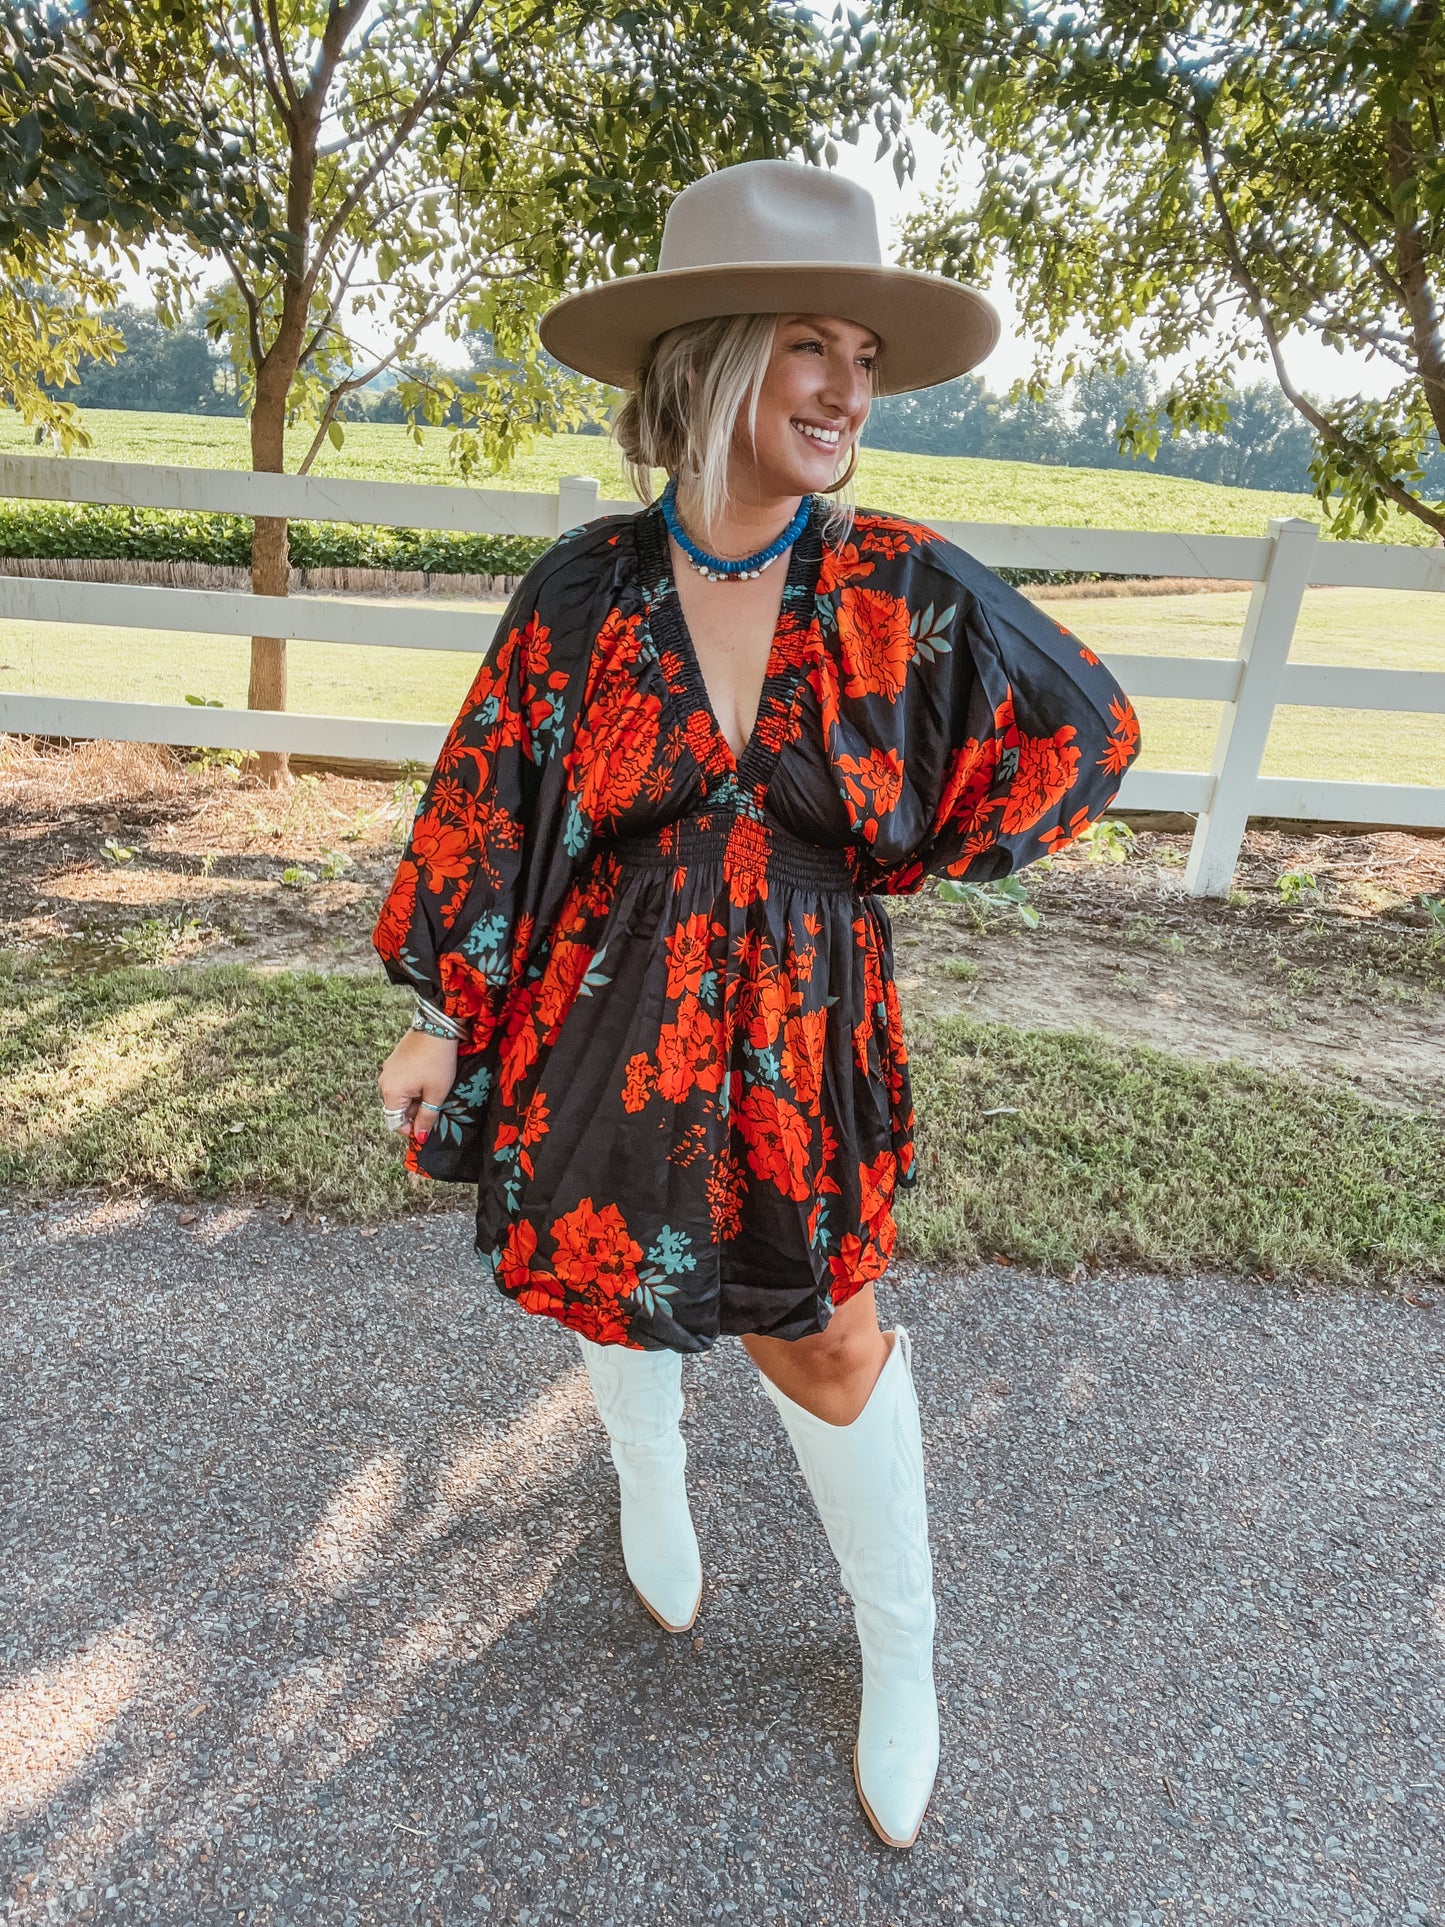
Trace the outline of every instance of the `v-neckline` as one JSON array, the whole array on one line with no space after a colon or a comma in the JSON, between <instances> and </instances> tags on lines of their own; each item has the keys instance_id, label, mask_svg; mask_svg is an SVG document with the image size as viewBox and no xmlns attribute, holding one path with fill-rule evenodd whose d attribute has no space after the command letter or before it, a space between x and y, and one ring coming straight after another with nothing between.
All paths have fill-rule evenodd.
<instances>
[{"instance_id":1,"label":"v-neckline","mask_svg":"<svg viewBox=\"0 0 1445 1927\"><path fill-rule=\"evenodd\" d=\"M760 728L772 698L785 694L789 702L801 671L781 659L780 644L786 622L814 592L821 563L820 514L815 500L806 523L789 550L786 577L753 723L741 755L735 753L717 717L678 592L665 523L658 503L652 504L637 517L640 545L648 579L644 588L655 638L674 649L692 709L701 713L726 762L722 781L730 779L745 793L768 782L779 746L768 747L760 738Z\"/></svg>"}]
</instances>

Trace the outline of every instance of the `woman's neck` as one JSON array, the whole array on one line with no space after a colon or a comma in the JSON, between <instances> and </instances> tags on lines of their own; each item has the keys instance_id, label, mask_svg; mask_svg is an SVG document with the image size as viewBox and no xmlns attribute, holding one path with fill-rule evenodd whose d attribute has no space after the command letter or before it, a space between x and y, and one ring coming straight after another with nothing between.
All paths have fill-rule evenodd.
<instances>
[{"instance_id":1,"label":"woman's neck","mask_svg":"<svg viewBox=\"0 0 1445 1927\"><path fill-rule=\"evenodd\" d=\"M780 535L797 513L802 497L796 494L756 499L733 496L711 530L704 529L699 506L681 483L677 493L677 512L686 531L696 543L721 559L731 559L751 555L766 547Z\"/></svg>"}]
</instances>

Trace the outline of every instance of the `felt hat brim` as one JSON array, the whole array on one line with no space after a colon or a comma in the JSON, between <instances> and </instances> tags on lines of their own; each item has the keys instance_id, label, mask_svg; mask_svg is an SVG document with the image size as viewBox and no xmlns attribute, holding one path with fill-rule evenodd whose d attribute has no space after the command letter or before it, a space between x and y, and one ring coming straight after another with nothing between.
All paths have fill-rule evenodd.
<instances>
[{"instance_id":1,"label":"felt hat brim","mask_svg":"<svg viewBox=\"0 0 1445 1927\"><path fill-rule=\"evenodd\" d=\"M997 343L1001 324L996 310L978 291L940 276L894 266L839 263L727 262L622 276L566 297L543 315L538 325L542 344L557 361L594 379L624 388L631 387L660 334L690 321L740 313L802 313L847 320L870 329L879 338L879 394L901 393L949 381L981 363Z\"/></svg>"}]
</instances>

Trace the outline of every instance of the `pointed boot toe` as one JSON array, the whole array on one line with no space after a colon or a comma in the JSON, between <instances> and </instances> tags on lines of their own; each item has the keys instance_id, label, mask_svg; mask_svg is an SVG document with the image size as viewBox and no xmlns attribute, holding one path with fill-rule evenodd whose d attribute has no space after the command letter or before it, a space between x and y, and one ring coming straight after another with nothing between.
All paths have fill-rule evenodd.
<instances>
[{"instance_id":1,"label":"pointed boot toe","mask_svg":"<svg viewBox=\"0 0 1445 1927\"><path fill-rule=\"evenodd\" d=\"M860 1738L854 1753L855 1784L865 1813L878 1836L891 1847L908 1848L915 1842L936 1780L939 1757L937 1717L919 1732L879 1744L865 1745Z\"/></svg>"},{"instance_id":2,"label":"pointed boot toe","mask_svg":"<svg viewBox=\"0 0 1445 1927\"><path fill-rule=\"evenodd\" d=\"M621 1533L625 1568L637 1594L651 1615L669 1632L689 1630L700 1608L702 1581L700 1550L680 1474L669 1480L660 1469L649 1476L647 1468L638 1465L639 1448L623 1447L629 1469L622 1474Z\"/></svg>"}]
</instances>

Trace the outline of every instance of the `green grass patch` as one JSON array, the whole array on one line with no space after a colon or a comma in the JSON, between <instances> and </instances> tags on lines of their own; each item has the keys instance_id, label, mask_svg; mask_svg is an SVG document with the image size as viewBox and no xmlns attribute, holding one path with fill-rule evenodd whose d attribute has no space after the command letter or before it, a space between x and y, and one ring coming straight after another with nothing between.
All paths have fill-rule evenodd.
<instances>
[{"instance_id":1,"label":"green grass patch","mask_svg":"<svg viewBox=\"0 0 1445 1927\"><path fill-rule=\"evenodd\" d=\"M961 1017L911 1025L914 1093L919 1117L919 1180L899 1215L905 1243L916 1257L967 1263L1001 1254L1017 1263L1066 1270L1081 1262L1134 1264L1167 1272L1202 1266L1257 1271L1282 1278L1378 1283L1445 1272L1445 1129L1433 1119L1373 1107L1346 1091L1334 1092L1231 1062L1208 1064L1076 1033L1020 1030Z\"/></svg>"},{"instance_id":2,"label":"green grass patch","mask_svg":"<svg viewBox=\"0 0 1445 1927\"><path fill-rule=\"evenodd\" d=\"M1440 1124L1232 1064L1202 1064L1086 1036L1017 1030L960 1017L912 1025L921 1178L901 1210L905 1248L918 1257L968 1263L1002 1254L1019 1263L1068 1270L1081 1261L1134 1263L1167 1271L1204 1265L1304 1278L1380 1283L1445 1269L1445 1133ZM288 1199L351 1221L376 1221L430 1203L464 1202L465 1188L414 1186L403 1171L398 1141L381 1130L375 1074L407 1024L411 999L384 981L223 965L125 969L62 980L10 977L0 1016L0 1184L24 1197L98 1184L186 1200Z\"/></svg>"},{"instance_id":3,"label":"green grass patch","mask_svg":"<svg viewBox=\"0 0 1445 1927\"><path fill-rule=\"evenodd\" d=\"M239 964L165 969L126 967L85 979L10 981L0 995L0 1185L28 1196L51 1195L82 1185L138 1188L178 1200L287 1198L345 1219L377 1220L416 1206L413 1187L402 1167L398 1141L382 1129L376 1073L409 1021L413 999L387 982L311 972L263 973Z\"/></svg>"},{"instance_id":4,"label":"green grass patch","mask_svg":"<svg viewBox=\"0 0 1445 1927\"><path fill-rule=\"evenodd\" d=\"M1235 488L1139 470L1092 469L959 457L927 456L864 448L855 485L858 500L870 507L933 519L1263 535L1269 517L1290 515L1321 521L1320 505L1311 495ZM94 459L239 469L250 467L249 426L243 419L90 409L83 416L94 445L79 454ZM341 450L326 446L313 469L316 475L451 484L458 482L447 455L450 430L426 431L419 447L400 424L347 424ZM594 475L607 499L631 499L616 448L606 436L562 435L537 442L501 476L477 479L480 485L551 493L563 475ZM1418 519L1391 513L1380 539L1428 546L1432 535ZM33 436L14 415L0 416L0 452L34 452ZM295 429L288 435L287 464L294 467L310 444L311 430Z\"/></svg>"}]
</instances>

